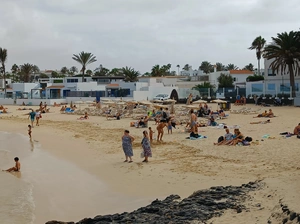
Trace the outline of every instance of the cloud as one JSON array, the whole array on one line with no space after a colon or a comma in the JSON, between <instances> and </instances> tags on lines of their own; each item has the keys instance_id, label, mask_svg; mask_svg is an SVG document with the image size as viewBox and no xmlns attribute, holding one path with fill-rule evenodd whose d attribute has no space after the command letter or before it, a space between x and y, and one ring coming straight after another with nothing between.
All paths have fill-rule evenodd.
<instances>
[{"instance_id":1,"label":"cloud","mask_svg":"<svg viewBox=\"0 0 300 224\"><path fill-rule=\"evenodd\" d=\"M20 64L29 62L37 65L43 69L59 69L64 66L79 66L71 59L72 55L84 51L92 52L97 57L98 61L89 67L93 69L100 64L111 69L115 67L132 66L143 73L149 71L153 65L171 63L174 71L177 64L183 65L188 63L196 69L205 59L212 62L233 63L241 67L250 63L256 64L255 52L247 49L255 37L261 35L269 42L276 33L299 29L298 16L300 9L298 0L281 1L277 0L230 0L226 1L214 0L191 0L187 1L177 0L85 0L2 0L0 11L0 46L8 49L9 59L7 68L15 63Z\"/></svg>"}]
</instances>

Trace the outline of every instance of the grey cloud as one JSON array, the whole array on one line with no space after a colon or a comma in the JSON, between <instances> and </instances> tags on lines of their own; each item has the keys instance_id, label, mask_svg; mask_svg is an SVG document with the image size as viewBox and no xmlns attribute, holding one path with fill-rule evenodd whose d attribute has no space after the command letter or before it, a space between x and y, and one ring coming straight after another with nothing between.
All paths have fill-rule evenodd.
<instances>
[{"instance_id":1,"label":"grey cloud","mask_svg":"<svg viewBox=\"0 0 300 224\"><path fill-rule=\"evenodd\" d=\"M161 64L170 63L175 67L178 63L182 66L188 62L196 69L204 59L213 62L234 63L241 67L249 63L256 64L255 52L247 50L253 39L261 34L268 41L279 32L299 29L298 16L300 9L298 0L281 1L277 0L230 0L226 1L212 0L111 0L2 0L0 11L0 46L8 49L9 55L9 66L15 63L20 64L27 62L37 64L40 68L59 69L63 66L77 65L71 58L73 54L82 51L89 51L97 56L98 61L89 68L93 68L102 64L107 68L126 66L131 66L143 72L149 71L154 64Z\"/></svg>"}]
</instances>

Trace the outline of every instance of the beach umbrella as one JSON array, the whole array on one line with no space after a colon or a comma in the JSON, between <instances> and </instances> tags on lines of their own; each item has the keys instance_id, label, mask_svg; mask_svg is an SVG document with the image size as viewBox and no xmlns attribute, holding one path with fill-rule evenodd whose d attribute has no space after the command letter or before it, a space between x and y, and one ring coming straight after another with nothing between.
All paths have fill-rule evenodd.
<instances>
[{"instance_id":1,"label":"beach umbrella","mask_svg":"<svg viewBox=\"0 0 300 224\"><path fill-rule=\"evenodd\" d=\"M151 105L153 104L149 101L138 101L139 104L147 105Z\"/></svg>"},{"instance_id":2,"label":"beach umbrella","mask_svg":"<svg viewBox=\"0 0 300 224\"><path fill-rule=\"evenodd\" d=\"M116 102L110 101L104 101L103 104L113 105L117 103Z\"/></svg>"},{"instance_id":3,"label":"beach umbrella","mask_svg":"<svg viewBox=\"0 0 300 224\"><path fill-rule=\"evenodd\" d=\"M203 100L199 99L201 100L198 100L191 103L194 104L198 104L203 103L207 103L207 101Z\"/></svg>"},{"instance_id":4,"label":"beach umbrella","mask_svg":"<svg viewBox=\"0 0 300 224\"><path fill-rule=\"evenodd\" d=\"M212 101L213 103L217 103L219 105L221 103L226 103L228 102L223 100L217 99ZM218 107L217 108L218 110Z\"/></svg>"},{"instance_id":5,"label":"beach umbrella","mask_svg":"<svg viewBox=\"0 0 300 224\"><path fill-rule=\"evenodd\" d=\"M164 102L165 101L159 100L153 100L153 102L160 103Z\"/></svg>"},{"instance_id":6,"label":"beach umbrella","mask_svg":"<svg viewBox=\"0 0 300 224\"><path fill-rule=\"evenodd\" d=\"M216 100L212 100L213 103L226 103L228 102L223 100L217 99Z\"/></svg>"},{"instance_id":7,"label":"beach umbrella","mask_svg":"<svg viewBox=\"0 0 300 224\"><path fill-rule=\"evenodd\" d=\"M172 99L168 99L163 101L164 102L171 102L169 103L178 102L176 100Z\"/></svg>"},{"instance_id":8,"label":"beach umbrella","mask_svg":"<svg viewBox=\"0 0 300 224\"><path fill-rule=\"evenodd\" d=\"M168 108L168 106L167 105L153 104L153 108L154 107L158 109L163 108Z\"/></svg>"},{"instance_id":9,"label":"beach umbrella","mask_svg":"<svg viewBox=\"0 0 300 224\"><path fill-rule=\"evenodd\" d=\"M191 109L199 109L199 106L197 105L184 105L183 107Z\"/></svg>"}]
</instances>

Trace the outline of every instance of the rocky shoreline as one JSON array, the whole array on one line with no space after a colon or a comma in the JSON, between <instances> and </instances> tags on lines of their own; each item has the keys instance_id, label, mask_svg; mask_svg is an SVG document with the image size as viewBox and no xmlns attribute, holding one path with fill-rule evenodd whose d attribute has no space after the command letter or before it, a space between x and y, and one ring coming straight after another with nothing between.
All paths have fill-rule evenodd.
<instances>
[{"instance_id":1,"label":"rocky shoreline","mask_svg":"<svg viewBox=\"0 0 300 224\"><path fill-rule=\"evenodd\" d=\"M150 223L148 224L157 223L202 223L214 217L221 216L224 212L224 211L229 209L234 210L239 213L246 209L242 204L248 197L247 193L251 191L258 190L261 186L261 182L257 181L258 182L250 182L241 186L230 186L222 187L224 186L212 187L207 190L202 190L195 192L190 196L182 200L178 195L171 195L163 200L155 200L149 205L138 209L129 213L126 212L121 214L107 215L100 215L93 218L86 218L78 222L72 222L50 221L45 224L98 224L121 223Z\"/></svg>"}]
</instances>

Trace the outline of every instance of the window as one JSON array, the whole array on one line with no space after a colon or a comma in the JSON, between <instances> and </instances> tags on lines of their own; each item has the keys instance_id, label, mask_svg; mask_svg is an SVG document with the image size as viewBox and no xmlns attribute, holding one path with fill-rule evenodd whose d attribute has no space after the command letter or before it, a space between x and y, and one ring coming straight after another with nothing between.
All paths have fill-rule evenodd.
<instances>
[{"instance_id":1,"label":"window","mask_svg":"<svg viewBox=\"0 0 300 224\"><path fill-rule=\"evenodd\" d=\"M268 90L275 91L276 85L274 84L268 84Z\"/></svg>"},{"instance_id":2,"label":"window","mask_svg":"<svg viewBox=\"0 0 300 224\"><path fill-rule=\"evenodd\" d=\"M272 69L268 69L268 76L276 76L275 71L274 73Z\"/></svg>"},{"instance_id":3,"label":"window","mask_svg":"<svg viewBox=\"0 0 300 224\"><path fill-rule=\"evenodd\" d=\"M263 84L252 84L252 92L263 92Z\"/></svg>"},{"instance_id":4,"label":"window","mask_svg":"<svg viewBox=\"0 0 300 224\"><path fill-rule=\"evenodd\" d=\"M233 81L236 82L237 80L236 76L235 78L234 76Z\"/></svg>"},{"instance_id":5,"label":"window","mask_svg":"<svg viewBox=\"0 0 300 224\"><path fill-rule=\"evenodd\" d=\"M67 83L78 83L78 79L67 79Z\"/></svg>"},{"instance_id":6,"label":"window","mask_svg":"<svg viewBox=\"0 0 300 224\"><path fill-rule=\"evenodd\" d=\"M291 84L284 83L286 84L281 84L280 87L280 91L283 92L290 92L290 88L291 90L290 85ZM295 83L295 91L299 91L299 85L298 84L300 83Z\"/></svg>"}]
</instances>

